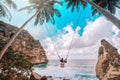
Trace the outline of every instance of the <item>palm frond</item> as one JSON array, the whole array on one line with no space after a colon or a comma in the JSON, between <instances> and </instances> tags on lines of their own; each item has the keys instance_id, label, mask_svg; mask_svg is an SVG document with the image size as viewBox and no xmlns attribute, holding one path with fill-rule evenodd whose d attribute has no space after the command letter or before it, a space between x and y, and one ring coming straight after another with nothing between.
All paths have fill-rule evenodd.
<instances>
[{"instance_id":1,"label":"palm frond","mask_svg":"<svg viewBox=\"0 0 120 80\"><path fill-rule=\"evenodd\" d=\"M43 25L44 21L44 19L42 18L40 18L40 24Z\"/></svg>"},{"instance_id":2,"label":"palm frond","mask_svg":"<svg viewBox=\"0 0 120 80\"><path fill-rule=\"evenodd\" d=\"M0 4L0 17L7 17L10 21L12 17L10 12L7 8L7 7L2 4Z\"/></svg>"},{"instance_id":3,"label":"palm frond","mask_svg":"<svg viewBox=\"0 0 120 80\"><path fill-rule=\"evenodd\" d=\"M120 5L117 5L113 4L114 6L120 9Z\"/></svg>"},{"instance_id":4,"label":"palm frond","mask_svg":"<svg viewBox=\"0 0 120 80\"><path fill-rule=\"evenodd\" d=\"M6 15L6 13L2 5L0 5L0 17L5 17Z\"/></svg>"},{"instance_id":5,"label":"palm frond","mask_svg":"<svg viewBox=\"0 0 120 80\"><path fill-rule=\"evenodd\" d=\"M81 0L81 5L82 3L84 10L87 4L84 0Z\"/></svg>"},{"instance_id":6,"label":"palm frond","mask_svg":"<svg viewBox=\"0 0 120 80\"><path fill-rule=\"evenodd\" d=\"M46 21L47 23L50 19L50 16L48 12L48 11L45 10L45 13Z\"/></svg>"},{"instance_id":7,"label":"palm frond","mask_svg":"<svg viewBox=\"0 0 120 80\"><path fill-rule=\"evenodd\" d=\"M92 11L92 16L93 16L97 13L99 12L95 9Z\"/></svg>"},{"instance_id":8,"label":"palm frond","mask_svg":"<svg viewBox=\"0 0 120 80\"><path fill-rule=\"evenodd\" d=\"M60 10L54 9L55 14L59 17L61 17L61 15L59 11Z\"/></svg>"},{"instance_id":9,"label":"palm frond","mask_svg":"<svg viewBox=\"0 0 120 80\"><path fill-rule=\"evenodd\" d=\"M78 12L80 9L80 4L82 4L84 8L86 8L84 7L88 4L83 0L64 0L67 4L67 9L70 8L71 8L71 11L74 12L75 8Z\"/></svg>"},{"instance_id":10,"label":"palm frond","mask_svg":"<svg viewBox=\"0 0 120 80\"><path fill-rule=\"evenodd\" d=\"M115 8L111 2L109 0L108 5L108 11L110 11L110 13L115 14Z\"/></svg>"},{"instance_id":11,"label":"palm frond","mask_svg":"<svg viewBox=\"0 0 120 80\"><path fill-rule=\"evenodd\" d=\"M37 25L39 23L40 19L40 17L41 13L39 12L36 16L36 18L34 24L35 25Z\"/></svg>"},{"instance_id":12,"label":"palm frond","mask_svg":"<svg viewBox=\"0 0 120 80\"><path fill-rule=\"evenodd\" d=\"M9 0L5 0L6 4L11 8L16 9L17 7L17 5L13 2L15 1Z\"/></svg>"},{"instance_id":13,"label":"palm frond","mask_svg":"<svg viewBox=\"0 0 120 80\"><path fill-rule=\"evenodd\" d=\"M25 10L31 11L31 9L34 9L34 11L39 11L39 12L36 16L34 24L37 25L39 22L41 25L45 22L49 22L50 21L54 24L55 23L54 16L55 15L58 17L62 16L61 15L58 9L55 9L54 5L56 4L61 5L62 5L62 2L57 0L30 0L28 1L32 4L29 6L27 6L21 9L20 10L20 11Z\"/></svg>"},{"instance_id":14,"label":"palm frond","mask_svg":"<svg viewBox=\"0 0 120 80\"><path fill-rule=\"evenodd\" d=\"M53 18L51 15L50 21L54 24L55 24L54 16Z\"/></svg>"},{"instance_id":15,"label":"palm frond","mask_svg":"<svg viewBox=\"0 0 120 80\"><path fill-rule=\"evenodd\" d=\"M69 0L64 0L69 3L67 5L67 8L70 8L71 7L73 3L72 4L72 0L68 1L70 2L67 1Z\"/></svg>"},{"instance_id":16,"label":"palm frond","mask_svg":"<svg viewBox=\"0 0 120 80\"><path fill-rule=\"evenodd\" d=\"M93 0L93 2L94 2L100 6L100 7L104 8L104 9L109 11L110 13L115 14L116 10L115 6L116 7L118 7L114 5L118 5L117 4L120 3L120 0ZM119 8L120 8L120 7L119 6ZM93 11L93 13L94 13L94 12ZM119 5L120 5L120 4L119 4Z\"/></svg>"},{"instance_id":17,"label":"palm frond","mask_svg":"<svg viewBox=\"0 0 120 80\"><path fill-rule=\"evenodd\" d=\"M62 6L63 4L63 2L56 0L49 1L50 0L48 0L49 2L50 5L58 4Z\"/></svg>"},{"instance_id":18,"label":"palm frond","mask_svg":"<svg viewBox=\"0 0 120 80\"><path fill-rule=\"evenodd\" d=\"M114 0L112 1L111 1L114 7L118 7L116 8L120 9L120 0Z\"/></svg>"},{"instance_id":19,"label":"palm frond","mask_svg":"<svg viewBox=\"0 0 120 80\"><path fill-rule=\"evenodd\" d=\"M11 8L16 9L17 7L15 3L11 0L2 0L4 1L1 0L0 3L0 17L7 17L10 21L12 18L12 16L10 12L6 6L6 5ZM5 3L5 4L4 5L4 3Z\"/></svg>"},{"instance_id":20,"label":"palm frond","mask_svg":"<svg viewBox=\"0 0 120 80\"><path fill-rule=\"evenodd\" d=\"M19 11L28 10L30 10L36 8L36 5L31 5L29 6L24 7L20 9L19 10Z\"/></svg>"}]
</instances>

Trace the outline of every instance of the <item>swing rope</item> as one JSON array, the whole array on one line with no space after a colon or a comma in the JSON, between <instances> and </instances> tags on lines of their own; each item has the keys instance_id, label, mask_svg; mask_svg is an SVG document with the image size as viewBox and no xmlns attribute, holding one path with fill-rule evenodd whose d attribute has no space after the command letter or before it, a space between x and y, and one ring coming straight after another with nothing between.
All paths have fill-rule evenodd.
<instances>
[{"instance_id":1,"label":"swing rope","mask_svg":"<svg viewBox=\"0 0 120 80\"><path fill-rule=\"evenodd\" d=\"M70 50L72 47L72 43L76 32L75 30L72 36L72 39L69 47L68 50L65 60L67 60L69 53L70 55ZM77 21L75 25L76 26L77 26L80 19L81 14L82 12L80 10Z\"/></svg>"},{"instance_id":2,"label":"swing rope","mask_svg":"<svg viewBox=\"0 0 120 80\"><path fill-rule=\"evenodd\" d=\"M72 39L69 47L68 50L65 60L67 61L68 55L70 54L70 50L72 46L73 39L75 35L76 31L75 30L72 36ZM61 59L61 58L54 43L51 37L50 39L56 52L59 59ZM80 10L77 21L75 25L76 26L77 26L81 15L81 11ZM46 24L45 25L46 29L48 33L49 35L50 33L50 32Z\"/></svg>"},{"instance_id":3,"label":"swing rope","mask_svg":"<svg viewBox=\"0 0 120 80\"><path fill-rule=\"evenodd\" d=\"M56 52L59 59L61 59L60 55L59 54L55 45L53 42L52 38L50 38L51 41ZM50 32L46 24L45 25L46 29L48 33L49 35L50 33Z\"/></svg>"}]
</instances>

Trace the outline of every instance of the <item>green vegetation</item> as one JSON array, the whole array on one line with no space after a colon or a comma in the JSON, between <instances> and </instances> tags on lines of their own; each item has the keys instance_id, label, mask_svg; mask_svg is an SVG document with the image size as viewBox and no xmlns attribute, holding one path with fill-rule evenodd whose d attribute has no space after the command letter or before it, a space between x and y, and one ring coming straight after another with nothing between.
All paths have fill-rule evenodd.
<instances>
[{"instance_id":1,"label":"green vegetation","mask_svg":"<svg viewBox=\"0 0 120 80\"><path fill-rule=\"evenodd\" d=\"M26 59L25 58L22 54L19 53L18 55L18 53L16 54L11 47L7 50L7 51L3 57L0 61L0 80L15 80L13 79L18 80L28 80L28 76L29 76L32 70L32 66L34 66ZM0 45L4 45L2 44L0 44Z\"/></svg>"}]
</instances>

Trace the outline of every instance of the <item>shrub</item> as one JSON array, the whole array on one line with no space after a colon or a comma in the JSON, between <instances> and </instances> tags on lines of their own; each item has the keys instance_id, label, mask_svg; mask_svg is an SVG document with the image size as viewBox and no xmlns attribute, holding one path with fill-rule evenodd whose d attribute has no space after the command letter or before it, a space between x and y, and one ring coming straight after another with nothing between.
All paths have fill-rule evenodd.
<instances>
[{"instance_id":1,"label":"shrub","mask_svg":"<svg viewBox=\"0 0 120 80\"><path fill-rule=\"evenodd\" d=\"M12 48L11 46L6 53L5 53L3 57L0 61L0 80L28 80L28 76L29 76L32 70L32 65L33 67L32 63L31 63L24 57L25 56L20 53L18 53L16 54L15 52Z\"/></svg>"}]
</instances>

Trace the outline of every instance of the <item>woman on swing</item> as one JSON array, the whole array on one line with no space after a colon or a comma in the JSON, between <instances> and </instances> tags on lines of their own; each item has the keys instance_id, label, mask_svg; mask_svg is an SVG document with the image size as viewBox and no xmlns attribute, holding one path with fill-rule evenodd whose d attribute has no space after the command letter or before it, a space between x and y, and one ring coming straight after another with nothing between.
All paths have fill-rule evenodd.
<instances>
[{"instance_id":1,"label":"woman on swing","mask_svg":"<svg viewBox=\"0 0 120 80\"><path fill-rule=\"evenodd\" d=\"M65 61L62 57L60 60L61 64L60 65L61 68L64 68L64 64L68 62L67 61L65 58Z\"/></svg>"}]
</instances>

